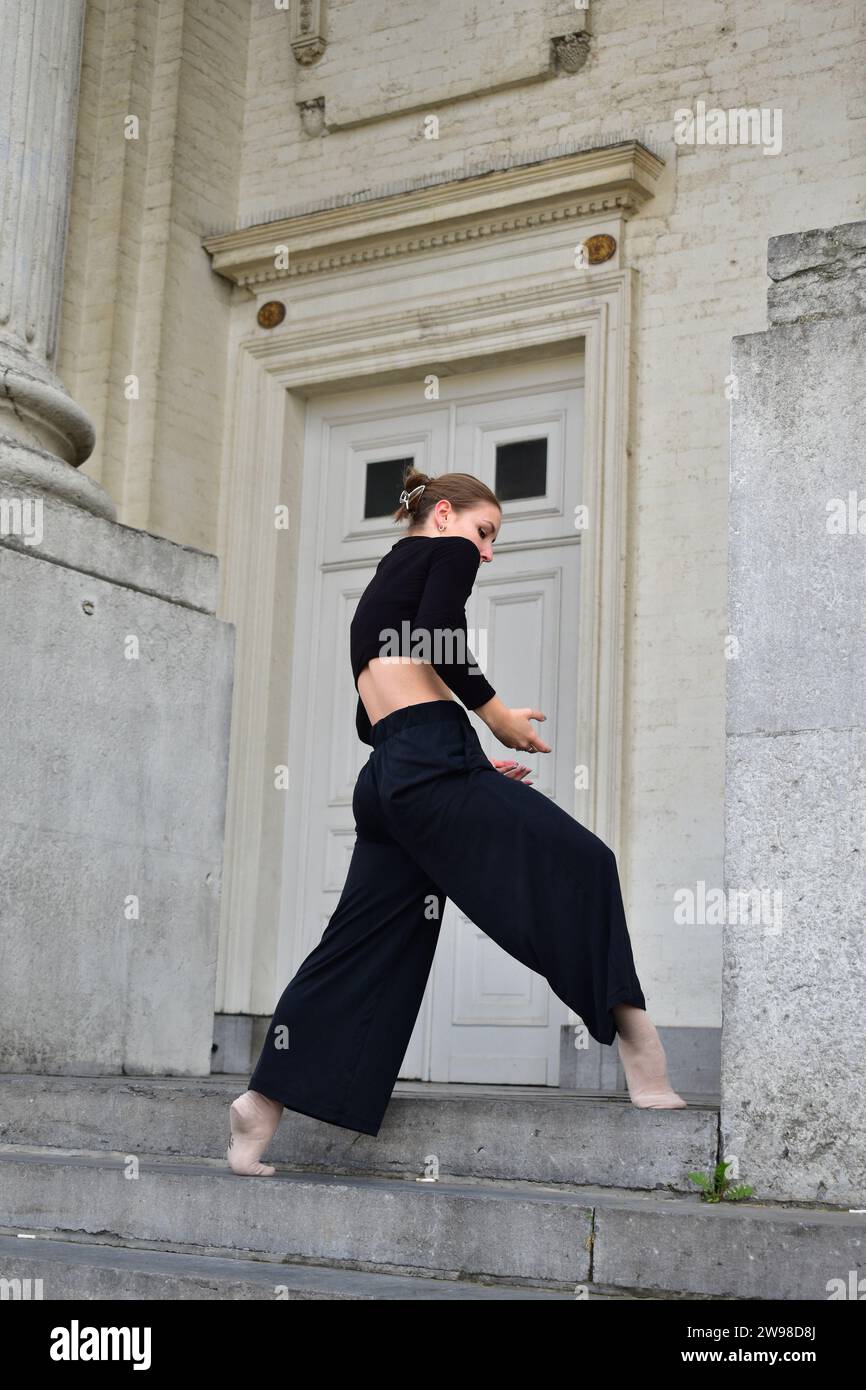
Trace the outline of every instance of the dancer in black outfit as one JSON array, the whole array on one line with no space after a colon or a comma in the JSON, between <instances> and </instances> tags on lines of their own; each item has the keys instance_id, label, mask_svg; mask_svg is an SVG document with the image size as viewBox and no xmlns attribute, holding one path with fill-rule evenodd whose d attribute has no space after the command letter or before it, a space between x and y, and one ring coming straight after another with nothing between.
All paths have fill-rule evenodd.
<instances>
[{"instance_id":1,"label":"dancer in black outfit","mask_svg":"<svg viewBox=\"0 0 866 1390\"><path fill-rule=\"evenodd\" d=\"M416 472L407 477L396 516L410 516L410 530L385 554L358 605L350 630L351 661L358 697L355 728L373 751L358 776L353 799L357 839L341 897L321 939L282 993L247 1091L231 1104L228 1163L240 1175L272 1175L274 1168L260 1162L285 1107L355 1131L377 1135L410 1039L428 979L447 897L507 952L546 978L555 994L578 1014L593 1038L609 1046L617 1036L632 1103L641 1108L683 1108L686 1103L669 1085L665 1056L636 975L614 854L604 843L546 796L533 796L525 765L487 758L464 707L474 710L507 749L550 753L532 722L546 719L540 710L506 707L478 667L467 643L465 605L481 562L490 563L502 518L498 499L478 478L457 472L434 478Z\"/></svg>"}]
</instances>

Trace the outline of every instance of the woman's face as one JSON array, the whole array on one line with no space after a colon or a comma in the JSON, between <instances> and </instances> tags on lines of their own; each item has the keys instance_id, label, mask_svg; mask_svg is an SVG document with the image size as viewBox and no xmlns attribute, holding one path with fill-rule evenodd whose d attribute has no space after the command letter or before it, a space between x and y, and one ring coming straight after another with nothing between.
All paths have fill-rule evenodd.
<instances>
[{"instance_id":1,"label":"woman's face","mask_svg":"<svg viewBox=\"0 0 866 1390\"><path fill-rule=\"evenodd\" d=\"M467 537L478 547L483 561L489 562L493 557L493 544L500 530L502 518L501 510L494 504L481 502L477 506L457 512L446 503L448 510L440 519L447 524L447 534L451 536L457 535Z\"/></svg>"}]
</instances>

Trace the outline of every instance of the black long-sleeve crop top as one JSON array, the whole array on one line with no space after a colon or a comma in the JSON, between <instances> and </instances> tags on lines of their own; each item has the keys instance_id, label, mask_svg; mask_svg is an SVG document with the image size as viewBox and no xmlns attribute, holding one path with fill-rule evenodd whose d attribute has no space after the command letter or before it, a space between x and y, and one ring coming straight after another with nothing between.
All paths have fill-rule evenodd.
<instances>
[{"instance_id":1,"label":"black long-sleeve crop top","mask_svg":"<svg viewBox=\"0 0 866 1390\"><path fill-rule=\"evenodd\" d=\"M480 565L480 552L472 540L461 536L402 536L383 557L359 601L350 626L351 663L356 691L360 674L371 658L392 656L413 657L428 662L468 709L475 709L495 696L468 646L465 607ZM356 728L361 741L373 746L370 721L359 696L356 715Z\"/></svg>"}]
</instances>

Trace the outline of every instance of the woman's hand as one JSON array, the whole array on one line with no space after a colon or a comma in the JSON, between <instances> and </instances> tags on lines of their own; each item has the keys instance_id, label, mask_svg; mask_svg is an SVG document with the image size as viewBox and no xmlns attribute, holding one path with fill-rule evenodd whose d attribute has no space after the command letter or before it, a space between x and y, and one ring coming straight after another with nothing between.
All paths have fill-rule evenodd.
<instances>
[{"instance_id":1,"label":"woman's hand","mask_svg":"<svg viewBox=\"0 0 866 1390\"><path fill-rule=\"evenodd\" d=\"M493 696L490 700L475 709L475 713L483 720L494 735L505 747L528 752L551 752L550 748L542 739L530 722L530 719L545 721L546 717L541 711L530 708L508 709L498 696Z\"/></svg>"},{"instance_id":2,"label":"woman's hand","mask_svg":"<svg viewBox=\"0 0 866 1390\"><path fill-rule=\"evenodd\" d=\"M526 776L530 769L511 760L502 760L490 758L492 765L504 775L514 780L522 781ZM531 782L525 780L524 785L530 786L535 785Z\"/></svg>"},{"instance_id":3,"label":"woman's hand","mask_svg":"<svg viewBox=\"0 0 866 1390\"><path fill-rule=\"evenodd\" d=\"M551 752L550 748L542 739L529 720L545 721L546 717L542 712L529 708L506 710L507 717L493 731L498 739L505 747L528 752Z\"/></svg>"}]
</instances>

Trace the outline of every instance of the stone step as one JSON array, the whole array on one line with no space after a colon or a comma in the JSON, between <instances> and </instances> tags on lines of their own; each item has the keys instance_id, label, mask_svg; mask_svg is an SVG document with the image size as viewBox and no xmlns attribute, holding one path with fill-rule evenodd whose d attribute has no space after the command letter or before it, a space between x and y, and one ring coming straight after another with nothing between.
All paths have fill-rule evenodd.
<instances>
[{"instance_id":1,"label":"stone step","mask_svg":"<svg viewBox=\"0 0 866 1390\"><path fill-rule=\"evenodd\" d=\"M470 1179L422 1183L407 1177L332 1176L282 1171L269 1178L238 1178L220 1160L172 1160L163 1156L61 1151L3 1144L0 1148L0 1226L8 1229L171 1245L187 1253L256 1255L290 1261L340 1265L368 1272L532 1284L567 1290L578 1286L739 1299L827 1300L834 1280L844 1287L862 1266L866 1218L840 1210L784 1204L704 1204L696 1197L627 1192L614 1189Z\"/></svg>"},{"instance_id":2,"label":"stone step","mask_svg":"<svg viewBox=\"0 0 866 1390\"><path fill-rule=\"evenodd\" d=\"M25 1296L35 1298L38 1280L42 1281L38 1296L48 1300L142 1300L378 1301L397 1300L450 1301L461 1300L574 1301L574 1292L478 1281L376 1273L333 1266L193 1254L149 1248L0 1234L0 1279L22 1281L14 1294L21 1298L25 1280L31 1281ZM627 1294L592 1294L592 1299L630 1298Z\"/></svg>"},{"instance_id":3,"label":"stone step","mask_svg":"<svg viewBox=\"0 0 866 1390\"><path fill-rule=\"evenodd\" d=\"M718 1106L711 1098L686 1096L688 1109L676 1111L640 1111L626 1097L587 1095L550 1088L399 1082L378 1136L361 1135L287 1109L268 1152L270 1161L308 1172L421 1176L435 1158L441 1176L578 1184L650 1190L696 1191L686 1175L692 1170L709 1171L717 1160ZM246 1088L248 1077L222 1076L211 1078L38 1076L0 1075L0 1140L6 1143L223 1159L228 1139L228 1106Z\"/></svg>"}]
</instances>

